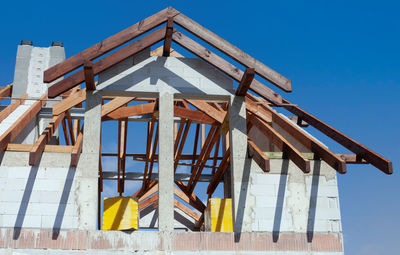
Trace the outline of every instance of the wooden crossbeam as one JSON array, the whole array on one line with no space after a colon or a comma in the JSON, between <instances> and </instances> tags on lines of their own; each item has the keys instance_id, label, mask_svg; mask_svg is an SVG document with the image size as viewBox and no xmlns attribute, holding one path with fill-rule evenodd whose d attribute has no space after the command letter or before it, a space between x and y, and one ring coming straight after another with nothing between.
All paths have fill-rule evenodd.
<instances>
[{"instance_id":1,"label":"wooden crossbeam","mask_svg":"<svg viewBox=\"0 0 400 255\"><path fill-rule=\"evenodd\" d=\"M291 160L305 173L310 173L310 164L309 160L304 157L300 151L299 151L282 136L274 129L268 124L264 122L257 117L251 114L249 121L259 130L275 145Z\"/></svg>"},{"instance_id":2,"label":"wooden crossbeam","mask_svg":"<svg viewBox=\"0 0 400 255\"><path fill-rule=\"evenodd\" d=\"M190 38L175 30L172 37L174 42L175 42L199 57L232 78L238 82L240 82L243 76L243 72L238 68L222 58L191 39ZM258 94L265 99L276 104L281 104L282 100L281 96L255 79L254 78L250 86L250 89Z\"/></svg>"},{"instance_id":3,"label":"wooden crossbeam","mask_svg":"<svg viewBox=\"0 0 400 255\"><path fill-rule=\"evenodd\" d=\"M144 104L136 105L121 107L115 110L103 117L103 120L115 120L127 118L131 116L133 116L145 114L152 113L155 111L156 107L156 103L148 103Z\"/></svg>"},{"instance_id":4,"label":"wooden crossbeam","mask_svg":"<svg viewBox=\"0 0 400 255\"><path fill-rule=\"evenodd\" d=\"M293 105L288 100L283 100L284 104L283 107L305 121L309 124L340 144L360 157L366 160L366 161L382 171L387 174L392 174L393 172L392 162L380 155L359 143L325 123L297 106Z\"/></svg>"},{"instance_id":5,"label":"wooden crossbeam","mask_svg":"<svg viewBox=\"0 0 400 255\"><path fill-rule=\"evenodd\" d=\"M187 215L196 221L198 221L199 220L201 216L196 213L192 210L180 202L175 199L174 200L174 207L180 209L182 211Z\"/></svg>"},{"instance_id":6,"label":"wooden crossbeam","mask_svg":"<svg viewBox=\"0 0 400 255\"><path fill-rule=\"evenodd\" d=\"M82 66L84 60L92 60L116 48L141 35L158 26L166 21L168 17L172 17L180 13L172 8L167 8L143 20L120 32L96 44L85 50L50 68L44 72L44 82L49 83L66 74Z\"/></svg>"},{"instance_id":7,"label":"wooden crossbeam","mask_svg":"<svg viewBox=\"0 0 400 255\"><path fill-rule=\"evenodd\" d=\"M246 68L238 87L236 91L236 95L239 96L245 96L254 78L255 70L254 68Z\"/></svg>"},{"instance_id":8,"label":"wooden crossbeam","mask_svg":"<svg viewBox=\"0 0 400 255\"><path fill-rule=\"evenodd\" d=\"M28 124L36 115L46 103L45 99L46 95L45 94L40 97L40 100L37 101L32 104L14 123L0 136L0 152L4 151L7 147L7 145L13 141Z\"/></svg>"},{"instance_id":9,"label":"wooden crossbeam","mask_svg":"<svg viewBox=\"0 0 400 255\"><path fill-rule=\"evenodd\" d=\"M32 148L29 155L29 165L34 166L32 165L36 165L37 161L43 153L45 146L50 140L52 136L56 130L59 126L61 122L64 118L66 114L60 114L62 115L54 116L50 122L39 137Z\"/></svg>"},{"instance_id":10,"label":"wooden crossbeam","mask_svg":"<svg viewBox=\"0 0 400 255\"><path fill-rule=\"evenodd\" d=\"M73 148L73 146L57 145L45 145L44 152L48 152L65 153L71 153ZM13 151L30 152L32 149L34 145L32 144L15 144L9 143L7 146L6 151Z\"/></svg>"},{"instance_id":11,"label":"wooden crossbeam","mask_svg":"<svg viewBox=\"0 0 400 255\"><path fill-rule=\"evenodd\" d=\"M160 41L164 38L166 29L167 28L163 27L137 40L101 59L93 63L93 75L96 75L101 72L120 62L129 57L147 48ZM74 73L60 81L49 87L48 91L48 95L51 99L63 93L73 87L85 81L84 69Z\"/></svg>"},{"instance_id":12,"label":"wooden crossbeam","mask_svg":"<svg viewBox=\"0 0 400 255\"><path fill-rule=\"evenodd\" d=\"M24 104L25 100L28 96L28 94L26 93L22 95L19 100L16 100L10 104L4 109L0 112L0 122L4 120L6 118L19 106L23 104ZM8 86L10 86L9 84ZM0 92L1 94L1 90ZM1 102L1 98L0 100Z\"/></svg>"},{"instance_id":13,"label":"wooden crossbeam","mask_svg":"<svg viewBox=\"0 0 400 255\"><path fill-rule=\"evenodd\" d=\"M79 91L71 95L65 99L55 104L52 111L53 115L59 115L73 107L81 103L86 100L86 88L84 89Z\"/></svg>"},{"instance_id":14,"label":"wooden crossbeam","mask_svg":"<svg viewBox=\"0 0 400 255\"><path fill-rule=\"evenodd\" d=\"M269 172L270 170L270 164L269 159L261 149L250 139L248 139L248 151L249 156L253 158L253 159L264 172Z\"/></svg>"},{"instance_id":15,"label":"wooden crossbeam","mask_svg":"<svg viewBox=\"0 0 400 255\"><path fill-rule=\"evenodd\" d=\"M207 190L207 194L212 195L220 182L222 179L230 163L230 148L228 148L225 152L222 160L221 161L219 166L208 186Z\"/></svg>"},{"instance_id":16,"label":"wooden crossbeam","mask_svg":"<svg viewBox=\"0 0 400 255\"><path fill-rule=\"evenodd\" d=\"M127 104L135 98L131 97L116 97L109 102L103 105L102 106L102 112L101 116L103 117L114 111L123 106Z\"/></svg>"},{"instance_id":17,"label":"wooden crossbeam","mask_svg":"<svg viewBox=\"0 0 400 255\"><path fill-rule=\"evenodd\" d=\"M212 118L220 124L222 124L224 120L226 113L227 112L221 112L216 109L209 104L205 101L203 100L185 99L185 101L189 103L205 114Z\"/></svg>"},{"instance_id":18,"label":"wooden crossbeam","mask_svg":"<svg viewBox=\"0 0 400 255\"><path fill-rule=\"evenodd\" d=\"M246 104L246 110L251 113L262 119L264 121L268 123L272 123L272 114L271 112L266 110L260 105L255 102L248 97L250 96L247 96L245 100ZM250 95L252 94L247 94Z\"/></svg>"},{"instance_id":19,"label":"wooden crossbeam","mask_svg":"<svg viewBox=\"0 0 400 255\"><path fill-rule=\"evenodd\" d=\"M255 68L256 73L273 84L287 92L289 92L292 90L291 85L291 81L257 60L231 44L184 15L181 13L173 18L175 22L196 36L200 38L227 55L235 60L244 66L251 67Z\"/></svg>"},{"instance_id":20,"label":"wooden crossbeam","mask_svg":"<svg viewBox=\"0 0 400 255\"><path fill-rule=\"evenodd\" d=\"M139 203L143 201L157 192L158 192L158 184L156 184L150 188L141 195L138 199Z\"/></svg>"},{"instance_id":21,"label":"wooden crossbeam","mask_svg":"<svg viewBox=\"0 0 400 255\"><path fill-rule=\"evenodd\" d=\"M157 208L158 204L158 193L153 196L152 195L149 199L142 201L144 202L139 203L139 210L141 211L146 208L150 206L152 206L154 209Z\"/></svg>"},{"instance_id":22,"label":"wooden crossbeam","mask_svg":"<svg viewBox=\"0 0 400 255\"><path fill-rule=\"evenodd\" d=\"M181 140L179 146L179 148L174 155L175 159L174 160L174 173L176 173L177 168L180 158L188 133L189 130L192 122L191 120L188 120L186 123Z\"/></svg>"},{"instance_id":23,"label":"wooden crossbeam","mask_svg":"<svg viewBox=\"0 0 400 255\"><path fill-rule=\"evenodd\" d=\"M119 125L118 134L118 191L121 196L124 191L125 177L126 154L127 136L127 134L128 122L125 118L124 120L120 120L118 121Z\"/></svg>"},{"instance_id":24,"label":"wooden crossbeam","mask_svg":"<svg viewBox=\"0 0 400 255\"><path fill-rule=\"evenodd\" d=\"M174 187L174 194L181 199L199 211L202 212L204 211L206 207L200 199L196 196L194 194L189 196L184 192L181 189Z\"/></svg>"},{"instance_id":25,"label":"wooden crossbeam","mask_svg":"<svg viewBox=\"0 0 400 255\"><path fill-rule=\"evenodd\" d=\"M96 90L93 67L93 62L89 60L85 60L84 63L84 77L86 85L86 89L89 91L91 91Z\"/></svg>"},{"instance_id":26,"label":"wooden crossbeam","mask_svg":"<svg viewBox=\"0 0 400 255\"><path fill-rule=\"evenodd\" d=\"M81 131L80 131L75 144L73 147L71 155L71 166L77 166L79 159L80 156L82 151L83 141L83 127Z\"/></svg>"},{"instance_id":27,"label":"wooden crossbeam","mask_svg":"<svg viewBox=\"0 0 400 255\"><path fill-rule=\"evenodd\" d=\"M196 122L201 123L207 124L214 125L218 123L214 119L210 117L206 114L200 111L193 110L178 106L174 106L174 116L186 119L189 119Z\"/></svg>"},{"instance_id":28,"label":"wooden crossbeam","mask_svg":"<svg viewBox=\"0 0 400 255\"><path fill-rule=\"evenodd\" d=\"M170 52L172 40L173 28L173 18L171 17L169 17L167 21L166 31L164 43L163 48L163 55L164 57L168 57L170 56Z\"/></svg>"},{"instance_id":29,"label":"wooden crossbeam","mask_svg":"<svg viewBox=\"0 0 400 255\"><path fill-rule=\"evenodd\" d=\"M272 115L272 121L278 125L292 136L299 142L308 149L314 153L318 157L324 161L333 168L340 173L346 173L346 161L339 157L334 153L329 150L329 149L296 125L296 124L289 120L284 117L271 108L267 104L263 104L259 106L269 111ZM248 95L249 101L257 100L254 96Z\"/></svg>"}]
</instances>

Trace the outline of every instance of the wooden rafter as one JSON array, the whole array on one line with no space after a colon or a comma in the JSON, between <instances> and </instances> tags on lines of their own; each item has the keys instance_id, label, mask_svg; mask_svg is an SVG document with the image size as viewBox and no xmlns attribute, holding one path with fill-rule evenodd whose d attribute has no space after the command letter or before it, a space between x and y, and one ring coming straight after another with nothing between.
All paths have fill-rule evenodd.
<instances>
[{"instance_id":1,"label":"wooden rafter","mask_svg":"<svg viewBox=\"0 0 400 255\"><path fill-rule=\"evenodd\" d=\"M221 112L217 110L205 101L203 100L185 99L185 101L189 103L205 114L217 121L218 123L222 124L224 120L226 113L227 112Z\"/></svg>"},{"instance_id":2,"label":"wooden rafter","mask_svg":"<svg viewBox=\"0 0 400 255\"><path fill-rule=\"evenodd\" d=\"M163 46L160 46L160 47L154 50L150 53L150 56L163 56ZM169 54L170 57L183 58L183 56L176 51L174 49L170 48L170 54L169 52L170 56Z\"/></svg>"},{"instance_id":3,"label":"wooden rafter","mask_svg":"<svg viewBox=\"0 0 400 255\"><path fill-rule=\"evenodd\" d=\"M138 199L139 203L143 201L157 192L158 192L158 184L156 184L150 188L141 195L140 196Z\"/></svg>"},{"instance_id":4,"label":"wooden rafter","mask_svg":"<svg viewBox=\"0 0 400 255\"><path fill-rule=\"evenodd\" d=\"M31 105L13 124L0 136L0 152L4 151L7 147L8 144L12 142L29 123L36 115L46 103L45 99L47 95L42 95L39 100L38 100Z\"/></svg>"},{"instance_id":5,"label":"wooden rafter","mask_svg":"<svg viewBox=\"0 0 400 255\"><path fill-rule=\"evenodd\" d=\"M208 43L235 60L244 66L251 67L255 68L256 73L273 84L287 92L289 92L292 90L291 85L291 81L281 75L264 64L255 59L241 50L200 25L181 13L174 17L174 22L175 22L196 36Z\"/></svg>"},{"instance_id":6,"label":"wooden rafter","mask_svg":"<svg viewBox=\"0 0 400 255\"><path fill-rule=\"evenodd\" d=\"M68 145L69 147L70 143L69 136L66 123L66 119L64 118L61 123L62 125L63 132L65 140L66 145Z\"/></svg>"},{"instance_id":7,"label":"wooden rafter","mask_svg":"<svg viewBox=\"0 0 400 255\"><path fill-rule=\"evenodd\" d=\"M186 119L189 119L196 122L201 123L213 125L217 124L218 122L214 121L216 120L210 117L206 114L200 111L193 110L178 106L174 106L174 116Z\"/></svg>"},{"instance_id":8,"label":"wooden rafter","mask_svg":"<svg viewBox=\"0 0 400 255\"><path fill-rule=\"evenodd\" d=\"M60 123L64 118L65 113L57 116L54 116L50 122L39 137L32 148L29 155L29 165L33 166L34 165L35 165L42 154L44 150L45 146L50 140L52 136L58 127L59 127Z\"/></svg>"},{"instance_id":9,"label":"wooden rafter","mask_svg":"<svg viewBox=\"0 0 400 255\"><path fill-rule=\"evenodd\" d=\"M174 149L174 157L175 157L180 141L185 124L186 120L182 118L180 121L179 128L175 138Z\"/></svg>"},{"instance_id":10,"label":"wooden rafter","mask_svg":"<svg viewBox=\"0 0 400 255\"><path fill-rule=\"evenodd\" d=\"M111 112L104 117L103 116L103 120L116 120L128 118L128 117L133 116L146 114L155 112L156 107L156 103L152 102L154 103L148 103L144 104L136 105L121 107Z\"/></svg>"},{"instance_id":11,"label":"wooden rafter","mask_svg":"<svg viewBox=\"0 0 400 255\"><path fill-rule=\"evenodd\" d=\"M221 161L219 166L208 186L207 190L207 194L212 195L220 182L222 179L230 163L230 149L228 148L225 152L222 160Z\"/></svg>"},{"instance_id":12,"label":"wooden rafter","mask_svg":"<svg viewBox=\"0 0 400 255\"><path fill-rule=\"evenodd\" d=\"M269 172L270 170L270 166L269 159L261 149L250 139L248 139L248 151L249 156L253 158L253 159L264 172Z\"/></svg>"},{"instance_id":13,"label":"wooden rafter","mask_svg":"<svg viewBox=\"0 0 400 255\"><path fill-rule=\"evenodd\" d=\"M190 196L188 195L180 189L175 187L174 188L174 194L181 199L199 211L202 212L204 211L206 207L200 199L196 196L194 194Z\"/></svg>"},{"instance_id":14,"label":"wooden rafter","mask_svg":"<svg viewBox=\"0 0 400 255\"><path fill-rule=\"evenodd\" d=\"M103 55L112 50L143 34L152 29L165 22L170 17L172 17L180 13L172 8L167 8L143 20L120 32L102 41L54 66L44 72L44 82L49 83L66 74L82 66L84 60L92 60Z\"/></svg>"},{"instance_id":15,"label":"wooden rafter","mask_svg":"<svg viewBox=\"0 0 400 255\"><path fill-rule=\"evenodd\" d=\"M123 106L127 104L135 98L131 97L116 97L109 102L103 105L102 106L102 112L101 116L103 117L114 111Z\"/></svg>"},{"instance_id":16,"label":"wooden rafter","mask_svg":"<svg viewBox=\"0 0 400 255\"><path fill-rule=\"evenodd\" d=\"M148 164L152 157L152 154L151 154L153 150L152 148L153 140L153 136L155 128L156 122L155 124L156 119L156 115L153 113L152 119L151 122L148 123L147 138L146 151L146 158L144 171L142 189L145 189L147 181L146 178L148 170Z\"/></svg>"},{"instance_id":17,"label":"wooden rafter","mask_svg":"<svg viewBox=\"0 0 400 255\"><path fill-rule=\"evenodd\" d=\"M13 102L0 112L0 122L4 120L6 118L19 106L23 104L24 104L25 100L28 96L28 94L26 93L22 95L19 100L16 100ZM1 95L1 90L0 93ZM10 86L9 84L8 86Z\"/></svg>"},{"instance_id":18,"label":"wooden rafter","mask_svg":"<svg viewBox=\"0 0 400 255\"><path fill-rule=\"evenodd\" d=\"M255 71L254 68L246 68L238 87L236 91L236 95L239 96L245 96L254 78Z\"/></svg>"},{"instance_id":19,"label":"wooden rafter","mask_svg":"<svg viewBox=\"0 0 400 255\"><path fill-rule=\"evenodd\" d=\"M12 93L13 84L10 84L4 87L1 87L0 92L0 101L1 101L6 97L11 97Z\"/></svg>"},{"instance_id":20,"label":"wooden rafter","mask_svg":"<svg viewBox=\"0 0 400 255\"><path fill-rule=\"evenodd\" d=\"M192 210L180 202L175 199L174 200L174 207L180 209L182 211L187 215L196 221L198 221L199 220L201 216L196 213Z\"/></svg>"},{"instance_id":21,"label":"wooden rafter","mask_svg":"<svg viewBox=\"0 0 400 255\"><path fill-rule=\"evenodd\" d=\"M169 57L170 55L171 44L172 40L173 28L173 18L171 17L169 17L167 21L166 31L164 43L163 48L163 56L165 57Z\"/></svg>"},{"instance_id":22,"label":"wooden rafter","mask_svg":"<svg viewBox=\"0 0 400 255\"><path fill-rule=\"evenodd\" d=\"M195 160L196 159L195 156L197 153L198 142L200 134L200 124L198 124L196 125L195 138L194 142L193 155L192 164L193 166L191 168L191 173L193 173Z\"/></svg>"},{"instance_id":23,"label":"wooden rafter","mask_svg":"<svg viewBox=\"0 0 400 255\"><path fill-rule=\"evenodd\" d=\"M275 145L291 160L305 173L310 173L310 164L309 160L304 157L300 151L299 151L274 129L268 124L264 122L257 117L251 114L249 121L259 130Z\"/></svg>"},{"instance_id":24,"label":"wooden rafter","mask_svg":"<svg viewBox=\"0 0 400 255\"><path fill-rule=\"evenodd\" d=\"M204 60L230 77L240 83L244 72L238 68L222 58L212 52L183 34L175 30L173 34L173 41L180 45L191 52ZM282 100L281 96L255 79L254 78L250 86L250 89L258 94L265 99L274 103L275 104L281 104Z\"/></svg>"},{"instance_id":25,"label":"wooden rafter","mask_svg":"<svg viewBox=\"0 0 400 255\"><path fill-rule=\"evenodd\" d=\"M75 144L73 147L71 155L71 166L77 166L81 152L82 152L83 140L83 127L81 131L80 131ZM101 160L100 161L101 163Z\"/></svg>"},{"instance_id":26,"label":"wooden rafter","mask_svg":"<svg viewBox=\"0 0 400 255\"><path fill-rule=\"evenodd\" d=\"M45 145L44 150L44 152L48 152L67 153L71 153L73 148L73 146L57 145ZM7 146L6 151L13 151L30 152L32 149L34 145L32 144L15 144L9 143Z\"/></svg>"},{"instance_id":27,"label":"wooden rafter","mask_svg":"<svg viewBox=\"0 0 400 255\"><path fill-rule=\"evenodd\" d=\"M68 109L65 113L65 117L67 120L69 132L71 141L71 145L75 145L75 136L74 132L73 127L71 116L69 111Z\"/></svg>"},{"instance_id":28,"label":"wooden rafter","mask_svg":"<svg viewBox=\"0 0 400 255\"><path fill-rule=\"evenodd\" d=\"M85 60L84 63L84 70L83 68L84 74L84 79L86 84L86 88L88 91L92 91L96 89L96 85L95 84L93 66L93 62L89 60Z\"/></svg>"},{"instance_id":29,"label":"wooden rafter","mask_svg":"<svg viewBox=\"0 0 400 255\"><path fill-rule=\"evenodd\" d=\"M52 109L53 115L59 115L73 107L81 103L86 100L86 88L84 89L79 91L71 95L65 99L57 103L53 106L53 111Z\"/></svg>"},{"instance_id":30,"label":"wooden rafter","mask_svg":"<svg viewBox=\"0 0 400 255\"><path fill-rule=\"evenodd\" d=\"M177 150L175 154L174 165L174 173L176 172L177 168L180 158L188 133L189 130L192 122L191 120L187 120L186 123L181 140L179 145L179 149Z\"/></svg>"}]
</instances>

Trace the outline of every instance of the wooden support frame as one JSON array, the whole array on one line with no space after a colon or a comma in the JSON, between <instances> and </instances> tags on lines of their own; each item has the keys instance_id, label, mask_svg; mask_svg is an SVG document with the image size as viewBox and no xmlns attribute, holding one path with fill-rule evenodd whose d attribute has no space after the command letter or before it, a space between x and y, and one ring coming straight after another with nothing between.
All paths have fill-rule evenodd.
<instances>
[{"instance_id":1,"label":"wooden support frame","mask_svg":"<svg viewBox=\"0 0 400 255\"><path fill-rule=\"evenodd\" d=\"M164 43L163 48L163 55L164 57L168 57L170 56L170 52L172 40L173 28L173 18L171 17L169 17L167 21L166 31Z\"/></svg>"},{"instance_id":2,"label":"wooden support frame","mask_svg":"<svg viewBox=\"0 0 400 255\"><path fill-rule=\"evenodd\" d=\"M192 122L191 120L187 120L185 126L181 140L179 145L179 149L176 152L174 156L175 156L174 163L174 173L176 173L177 168L183 148L185 144L186 139Z\"/></svg>"},{"instance_id":3,"label":"wooden support frame","mask_svg":"<svg viewBox=\"0 0 400 255\"><path fill-rule=\"evenodd\" d=\"M194 194L188 195L180 189L175 187L174 188L174 194L181 199L193 207L197 210L201 212L203 212L206 208L206 207L200 199L196 196Z\"/></svg>"},{"instance_id":4,"label":"wooden support frame","mask_svg":"<svg viewBox=\"0 0 400 255\"><path fill-rule=\"evenodd\" d=\"M220 124L222 124L224 120L226 113L227 112L223 112L219 111L205 101L203 100L185 99L185 101L189 103L205 114L212 118Z\"/></svg>"},{"instance_id":5,"label":"wooden support frame","mask_svg":"<svg viewBox=\"0 0 400 255\"><path fill-rule=\"evenodd\" d=\"M179 209L187 215L196 221L198 221L199 220L201 216L197 214L197 213L190 209L186 206L180 202L178 200L174 199L174 207Z\"/></svg>"},{"instance_id":6,"label":"wooden support frame","mask_svg":"<svg viewBox=\"0 0 400 255\"><path fill-rule=\"evenodd\" d=\"M223 177L230 163L230 148L228 148L225 152L223 157L217 170L209 184L208 188L207 189L207 194L212 195Z\"/></svg>"},{"instance_id":7,"label":"wooden support frame","mask_svg":"<svg viewBox=\"0 0 400 255\"><path fill-rule=\"evenodd\" d=\"M35 143L30 152L29 157L29 165L33 166L35 165L42 154L44 150L45 146L50 140L52 136L56 130L59 126L61 122L64 118L66 114L60 114L62 115L54 116L48 125Z\"/></svg>"},{"instance_id":8,"label":"wooden support frame","mask_svg":"<svg viewBox=\"0 0 400 255\"><path fill-rule=\"evenodd\" d=\"M215 125L219 123L214 119L210 117L206 114L200 111L193 110L178 106L174 106L174 116L186 119L189 119L196 122L206 124Z\"/></svg>"},{"instance_id":9,"label":"wooden support frame","mask_svg":"<svg viewBox=\"0 0 400 255\"><path fill-rule=\"evenodd\" d=\"M87 90L90 91L96 90L96 86L95 84L93 66L93 62L89 60L85 60L84 63L84 76L86 87Z\"/></svg>"},{"instance_id":10,"label":"wooden support frame","mask_svg":"<svg viewBox=\"0 0 400 255\"><path fill-rule=\"evenodd\" d=\"M0 112L0 122L4 120L6 118L19 106L23 104L24 104L25 100L28 96L28 94L26 93L19 98L19 100L16 100L10 104L4 109ZM4 88L7 89L7 88L8 87ZM0 93L1 95L1 90ZM8 86L10 86L9 84ZM1 98L0 100L1 102Z\"/></svg>"},{"instance_id":11,"label":"wooden support frame","mask_svg":"<svg viewBox=\"0 0 400 255\"><path fill-rule=\"evenodd\" d=\"M264 122L254 115L250 115L250 119L249 120L251 124L259 130L275 145L291 160L305 173L310 173L310 164L309 160L304 157L300 151L299 151L282 136L274 129L268 124Z\"/></svg>"},{"instance_id":12,"label":"wooden support frame","mask_svg":"<svg viewBox=\"0 0 400 255\"><path fill-rule=\"evenodd\" d=\"M12 93L13 84L10 84L4 87L0 87L0 101L2 101L4 97L11 97Z\"/></svg>"},{"instance_id":13,"label":"wooden support frame","mask_svg":"<svg viewBox=\"0 0 400 255\"><path fill-rule=\"evenodd\" d=\"M71 145L75 145L75 139L76 141L75 133L74 133L72 121L71 116L69 111L68 109L65 113L65 117L67 120L68 127L71 141Z\"/></svg>"},{"instance_id":14,"label":"wooden support frame","mask_svg":"<svg viewBox=\"0 0 400 255\"><path fill-rule=\"evenodd\" d=\"M57 145L45 145L44 150L44 152L64 153L71 153L73 149L73 146ZM7 146L6 151L12 151L29 152L31 151L34 145L32 144L17 144L9 143Z\"/></svg>"},{"instance_id":15,"label":"wooden support frame","mask_svg":"<svg viewBox=\"0 0 400 255\"><path fill-rule=\"evenodd\" d=\"M82 66L84 60L92 60L103 55L112 50L143 34L165 22L169 17L173 17L179 13L179 12L174 9L169 7L143 20L120 32L100 42L54 66L44 72L44 82L49 83L66 74Z\"/></svg>"},{"instance_id":16,"label":"wooden support frame","mask_svg":"<svg viewBox=\"0 0 400 255\"><path fill-rule=\"evenodd\" d=\"M65 140L66 145L69 146L70 144L69 136L66 123L66 119L64 118L61 123L62 125L63 132Z\"/></svg>"},{"instance_id":17,"label":"wooden support frame","mask_svg":"<svg viewBox=\"0 0 400 255\"><path fill-rule=\"evenodd\" d=\"M156 122L155 124L156 117L154 113L153 114L151 122L148 123L147 137L146 152L146 156L144 172L143 178L142 189L145 190L147 181L146 178L148 170L148 166L149 162L153 157L151 153L153 152L152 146L153 140L153 135L155 126Z\"/></svg>"},{"instance_id":18,"label":"wooden support frame","mask_svg":"<svg viewBox=\"0 0 400 255\"><path fill-rule=\"evenodd\" d=\"M127 104L133 100L134 100L134 97L116 97L109 102L103 105L102 106L102 112L101 116L103 117L107 115L121 107Z\"/></svg>"},{"instance_id":19,"label":"wooden support frame","mask_svg":"<svg viewBox=\"0 0 400 255\"><path fill-rule=\"evenodd\" d=\"M238 82L240 82L243 76L244 72L238 68L222 58L212 52L183 34L175 30L172 37L173 41L180 45L194 54L201 58L205 61ZM282 97L278 94L255 79L254 78L250 86L250 89L265 99L273 103L278 105L282 103Z\"/></svg>"},{"instance_id":20,"label":"wooden support frame","mask_svg":"<svg viewBox=\"0 0 400 255\"><path fill-rule=\"evenodd\" d=\"M82 151L83 141L83 127L81 131L80 131L75 144L73 147L71 155L71 166L77 166L80 156L80 155ZM101 159L101 156L100 157ZM101 160L100 161L101 163Z\"/></svg>"},{"instance_id":21,"label":"wooden support frame","mask_svg":"<svg viewBox=\"0 0 400 255\"><path fill-rule=\"evenodd\" d=\"M261 170L265 172L269 172L270 170L270 164L269 159L261 149L250 139L248 139L248 155L253 158L253 159L261 169Z\"/></svg>"},{"instance_id":22,"label":"wooden support frame","mask_svg":"<svg viewBox=\"0 0 400 255\"><path fill-rule=\"evenodd\" d=\"M131 116L141 115L145 114L152 113L156 110L156 103L152 102L154 103L148 103L144 104L136 105L121 107L109 113L101 119L106 120L116 120L123 119L127 118Z\"/></svg>"},{"instance_id":23,"label":"wooden support frame","mask_svg":"<svg viewBox=\"0 0 400 255\"><path fill-rule=\"evenodd\" d=\"M238 87L236 91L236 95L239 96L245 96L254 78L255 73L255 69L253 68L246 68Z\"/></svg>"},{"instance_id":24,"label":"wooden support frame","mask_svg":"<svg viewBox=\"0 0 400 255\"><path fill-rule=\"evenodd\" d=\"M46 99L46 95L45 94L40 97L40 100L37 101L32 104L29 109L22 114L19 118L19 119L14 122L0 137L0 152L4 151L7 147L7 145L13 141L19 134L28 124L36 115L46 103L47 102L42 99Z\"/></svg>"},{"instance_id":25,"label":"wooden support frame","mask_svg":"<svg viewBox=\"0 0 400 255\"><path fill-rule=\"evenodd\" d=\"M81 103L86 100L86 88L84 88L84 89L70 95L70 96L63 100L55 104L52 111L53 115L59 115L73 107Z\"/></svg>"},{"instance_id":26,"label":"wooden support frame","mask_svg":"<svg viewBox=\"0 0 400 255\"><path fill-rule=\"evenodd\" d=\"M125 177L126 155L127 135L128 123L127 119L123 119L125 120L120 120L118 121L119 125L118 134L118 192L119 192L121 196L124 191Z\"/></svg>"}]
</instances>

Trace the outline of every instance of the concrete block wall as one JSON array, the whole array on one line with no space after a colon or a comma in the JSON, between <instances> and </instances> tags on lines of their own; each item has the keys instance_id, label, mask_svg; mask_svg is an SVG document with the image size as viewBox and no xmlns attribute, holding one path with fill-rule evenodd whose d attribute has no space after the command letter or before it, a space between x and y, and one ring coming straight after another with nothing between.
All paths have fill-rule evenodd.
<instances>
[{"instance_id":1,"label":"concrete block wall","mask_svg":"<svg viewBox=\"0 0 400 255\"><path fill-rule=\"evenodd\" d=\"M76 200L76 195L75 168L69 166L70 162L70 155L66 153L44 153L39 164L35 166L29 166L28 161L29 153L25 152L4 152L0 167L0 228L18 228L51 229L55 230L62 229L77 229L79 220L79 212Z\"/></svg>"}]
</instances>

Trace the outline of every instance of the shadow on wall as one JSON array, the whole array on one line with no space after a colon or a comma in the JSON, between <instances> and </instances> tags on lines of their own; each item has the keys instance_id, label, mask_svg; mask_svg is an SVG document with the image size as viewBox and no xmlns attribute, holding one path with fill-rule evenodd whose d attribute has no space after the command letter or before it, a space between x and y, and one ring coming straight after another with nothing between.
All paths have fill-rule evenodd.
<instances>
[{"instance_id":1,"label":"shadow on wall","mask_svg":"<svg viewBox=\"0 0 400 255\"><path fill-rule=\"evenodd\" d=\"M14 227L13 239L16 240L19 238L23 225L29 204L30 200L33 190L39 168L40 160L37 165L31 167L30 171L24 191L21 201ZM57 239L59 235L67 205L73 182L75 174L75 167L70 167L67 174L62 192L55 217L55 220L53 226L53 234L52 236L53 240Z\"/></svg>"}]
</instances>

